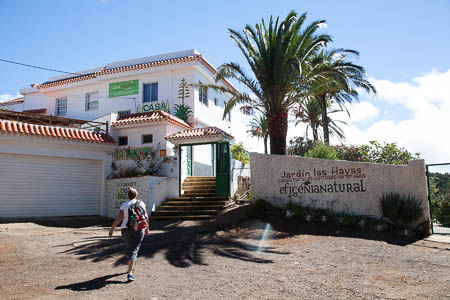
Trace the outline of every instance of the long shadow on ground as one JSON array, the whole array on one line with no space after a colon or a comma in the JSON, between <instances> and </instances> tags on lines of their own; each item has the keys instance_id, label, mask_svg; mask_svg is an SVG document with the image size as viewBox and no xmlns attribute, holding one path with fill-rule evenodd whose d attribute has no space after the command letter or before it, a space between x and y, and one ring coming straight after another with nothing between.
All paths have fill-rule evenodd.
<instances>
[{"instance_id":1,"label":"long shadow on ground","mask_svg":"<svg viewBox=\"0 0 450 300\"><path fill-rule=\"evenodd\" d=\"M80 228L96 226L109 226L112 222L110 219L98 216L72 216L68 217L52 217L30 218L0 218L0 224L13 223L34 223L38 225L49 227L75 228Z\"/></svg>"},{"instance_id":2,"label":"long shadow on ground","mask_svg":"<svg viewBox=\"0 0 450 300\"><path fill-rule=\"evenodd\" d=\"M139 252L139 257L144 257L151 258L157 253L164 253L166 258L169 263L177 267L184 268L194 265L206 265L204 258L206 252L232 259L236 259L243 260L255 263L272 263L272 260L261 258L257 256L260 252L279 254L290 254L290 253L277 251L271 247L265 247L261 248L256 245L245 242L231 235L217 235L217 228L212 227L207 223L184 227L176 223L152 223L151 227L152 231L144 239ZM71 246L70 249L63 251L63 253L76 255L82 259L91 260L95 262L101 261L113 257L118 257L114 265L126 264L126 258L124 251L124 246L117 232L116 237L110 240L106 237L94 237L86 238L69 245L59 245L55 247L64 247Z\"/></svg>"},{"instance_id":3,"label":"long shadow on ground","mask_svg":"<svg viewBox=\"0 0 450 300\"><path fill-rule=\"evenodd\" d=\"M339 226L334 224L300 221L295 219L288 219L276 216L267 220L272 226L275 231L281 232L286 235L303 235L303 234L319 236L335 236L369 240L382 241L392 245L405 246L412 244L424 238L420 236L415 236L413 237L401 235L393 232L382 232L372 231L368 229L360 229L343 226Z\"/></svg>"},{"instance_id":4,"label":"long shadow on ground","mask_svg":"<svg viewBox=\"0 0 450 300\"><path fill-rule=\"evenodd\" d=\"M110 279L127 273L118 273L116 274L108 275L97 278L83 282L59 286L55 288L56 290L67 289L74 291L88 291L95 290L103 288L108 285L115 284L125 284L129 282L127 282L114 280L108 280Z\"/></svg>"}]
</instances>

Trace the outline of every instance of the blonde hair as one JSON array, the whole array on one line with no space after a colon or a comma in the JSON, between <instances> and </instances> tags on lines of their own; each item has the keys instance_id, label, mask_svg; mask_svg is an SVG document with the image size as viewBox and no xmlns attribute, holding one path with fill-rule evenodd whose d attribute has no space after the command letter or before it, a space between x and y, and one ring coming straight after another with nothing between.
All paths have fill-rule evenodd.
<instances>
[{"instance_id":1,"label":"blonde hair","mask_svg":"<svg viewBox=\"0 0 450 300\"><path fill-rule=\"evenodd\" d=\"M133 199L137 198L138 194L137 190L133 188L130 187L128 191L128 198L129 200L133 200Z\"/></svg>"}]
</instances>

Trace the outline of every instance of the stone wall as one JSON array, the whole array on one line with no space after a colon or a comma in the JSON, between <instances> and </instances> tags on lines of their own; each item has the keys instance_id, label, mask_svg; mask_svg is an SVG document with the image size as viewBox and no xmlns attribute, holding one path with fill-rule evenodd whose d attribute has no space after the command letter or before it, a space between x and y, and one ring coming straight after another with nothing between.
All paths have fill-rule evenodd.
<instances>
[{"instance_id":1,"label":"stone wall","mask_svg":"<svg viewBox=\"0 0 450 300\"><path fill-rule=\"evenodd\" d=\"M344 212L377 217L381 217L381 212L379 208L379 199L383 193L396 192L413 195L422 201L425 219L429 219L429 211L424 160L409 160L408 165L404 166L316 159L291 156L270 155L251 153L251 191L253 200L264 199L280 207L284 206L290 201L318 208L328 208L338 212Z\"/></svg>"},{"instance_id":2,"label":"stone wall","mask_svg":"<svg viewBox=\"0 0 450 300\"><path fill-rule=\"evenodd\" d=\"M158 206L167 198L172 197L178 197L178 178L174 178L150 176L144 176L138 177L112 179L107 179L106 217L115 218L119 212L120 206L123 202L127 201L127 192L129 187L136 188L139 194L138 199L142 200L146 205L149 212L153 210Z\"/></svg>"}]
</instances>

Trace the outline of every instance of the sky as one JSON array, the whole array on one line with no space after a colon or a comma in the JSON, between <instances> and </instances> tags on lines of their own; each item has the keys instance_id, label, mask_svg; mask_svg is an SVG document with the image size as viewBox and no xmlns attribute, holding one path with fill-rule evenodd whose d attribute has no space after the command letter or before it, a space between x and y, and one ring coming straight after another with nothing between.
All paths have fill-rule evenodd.
<instances>
[{"instance_id":1,"label":"sky","mask_svg":"<svg viewBox=\"0 0 450 300\"><path fill-rule=\"evenodd\" d=\"M352 118L342 113L335 118L347 122L342 127L346 136L345 144L360 144L375 140L382 142L394 142L413 153L419 153L427 164L450 162L450 0L421 1L417 0L344 1L291 1L287 0L279 1L187 1L101 0L54 1L42 0L0 0L0 58L13 61L71 72L103 66L110 62L195 48L216 67L226 62L236 62L248 69L241 52L229 37L228 28L242 30L246 24L254 25L271 16L284 18L291 9L299 13L308 12L307 24L315 20L325 20L328 26L321 31L334 37L330 47L355 49L361 53L355 62L365 68L369 79L378 91L376 96L361 94L358 102L348 106ZM43 82L57 73L0 62L0 102L17 97L20 89L30 84ZM249 138L246 132L249 118L242 116L233 118L233 135L251 151L263 151L262 141ZM305 134L305 129L291 123L288 132L288 138Z\"/></svg>"}]
</instances>

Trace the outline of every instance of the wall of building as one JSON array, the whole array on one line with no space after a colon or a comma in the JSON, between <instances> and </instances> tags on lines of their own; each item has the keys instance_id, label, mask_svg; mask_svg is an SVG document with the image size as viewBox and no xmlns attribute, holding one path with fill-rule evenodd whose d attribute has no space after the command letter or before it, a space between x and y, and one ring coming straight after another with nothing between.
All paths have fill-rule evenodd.
<instances>
[{"instance_id":1,"label":"wall of building","mask_svg":"<svg viewBox=\"0 0 450 300\"><path fill-rule=\"evenodd\" d=\"M128 188L131 187L135 188L138 192L138 199L143 200L149 213L162 203L166 198L178 196L178 181L176 178L172 178L149 176L141 176L143 177L138 177L114 179L107 179L106 216L111 218L115 218L119 212L120 206L122 203L128 200L127 195Z\"/></svg>"},{"instance_id":2,"label":"wall of building","mask_svg":"<svg viewBox=\"0 0 450 300\"><path fill-rule=\"evenodd\" d=\"M157 174L161 176L178 177L179 170L177 160L178 162L177 154L174 149L174 145L164 139L164 136L183 130L181 128L172 124L162 123L146 123L144 124L138 124L125 128L121 127L117 128L113 127L111 129L111 134L118 140L119 137L124 136L128 136L128 145L122 146L117 146L117 149L138 148L144 148L151 147L156 154L155 158L160 158L160 150L166 150L166 162L163 163L161 169ZM119 160L115 159L115 163L118 167L122 167L126 168L135 166L134 160ZM142 144L142 136L148 134L153 134L153 143Z\"/></svg>"},{"instance_id":3,"label":"wall of building","mask_svg":"<svg viewBox=\"0 0 450 300\"><path fill-rule=\"evenodd\" d=\"M304 205L322 208L327 208L337 211L377 217L381 217L381 212L379 208L379 199L384 193L397 192L403 194L411 194L421 201L424 212L424 219L429 219L429 213L424 160L412 160L405 166L399 166L379 164L304 158L291 156L270 155L250 153L252 182L251 187L252 199L264 199L278 206L285 206L289 201L301 203Z\"/></svg>"},{"instance_id":4,"label":"wall of building","mask_svg":"<svg viewBox=\"0 0 450 300\"><path fill-rule=\"evenodd\" d=\"M193 83L193 68L186 64L165 66L148 70L143 70L116 74L70 84L44 89L43 91L47 95L37 94L29 94L25 95L25 102L24 109L33 109L46 107L48 114L55 114L55 102L57 98L67 98L67 114L63 117L91 120L111 112L117 113L119 111L128 110L132 113L136 112L137 106L143 103L143 84L158 82L158 101L148 103L151 104L159 103L169 101L172 114L174 105L182 102L178 98L178 89L182 78L185 78L189 83ZM136 94L124 96L109 98L109 84L117 82L132 80L139 79L139 92ZM98 92L98 108L93 110L86 111L86 93ZM193 105L193 92L190 97L184 100L187 105Z\"/></svg>"}]
</instances>

